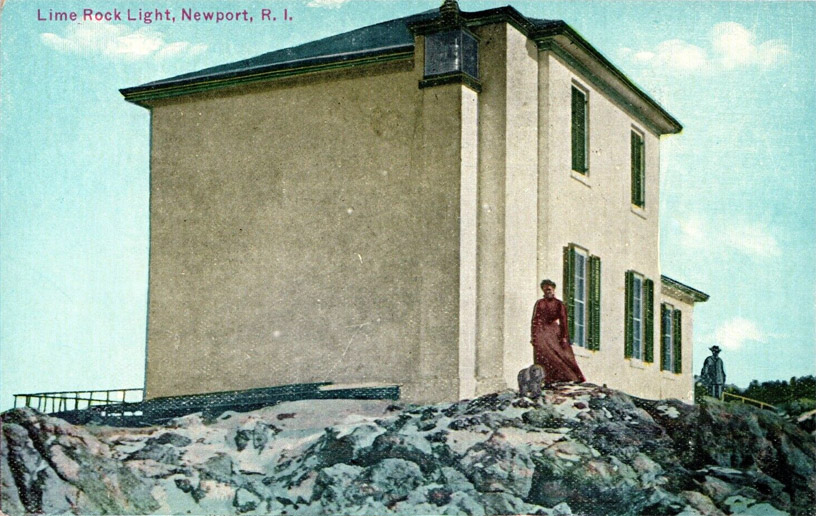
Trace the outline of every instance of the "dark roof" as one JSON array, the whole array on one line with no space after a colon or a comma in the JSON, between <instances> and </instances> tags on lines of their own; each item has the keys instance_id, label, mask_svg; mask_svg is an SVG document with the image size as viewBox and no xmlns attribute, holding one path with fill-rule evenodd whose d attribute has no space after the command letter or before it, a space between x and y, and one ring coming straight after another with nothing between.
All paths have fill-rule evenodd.
<instances>
[{"instance_id":1,"label":"dark roof","mask_svg":"<svg viewBox=\"0 0 816 516\"><path fill-rule=\"evenodd\" d=\"M121 90L125 95L132 90L152 89L172 85L178 85L216 78L226 78L283 67L292 67L326 60L339 61L361 56L385 52L392 52L398 49L413 50L414 38L408 27L412 23L430 20L438 16L437 9L380 23L293 47L265 53L254 57L151 82L132 88L128 88Z\"/></svg>"},{"instance_id":2,"label":"dark roof","mask_svg":"<svg viewBox=\"0 0 816 516\"><path fill-rule=\"evenodd\" d=\"M144 101L181 95L247 82L262 80L299 73L335 68L344 64L372 62L412 57L414 48L414 34L421 34L443 27L446 22L438 8L425 12L372 25L293 47L270 52L249 58L120 90L126 100L137 103ZM458 12L463 24L469 27L502 22L511 24L528 37L538 41L563 35L599 62L639 98L665 117L667 132L679 132L683 127L656 102L631 81L564 21L540 19L527 17L511 6L472 12Z\"/></svg>"},{"instance_id":3,"label":"dark roof","mask_svg":"<svg viewBox=\"0 0 816 516\"><path fill-rule=\"evenodd\" d=\"M676 290L692 298L696 302L704 302L708 300L710 296L703 292L664 275L661 275L661 281L663 285Z\"/></svg>"}]
</instances>

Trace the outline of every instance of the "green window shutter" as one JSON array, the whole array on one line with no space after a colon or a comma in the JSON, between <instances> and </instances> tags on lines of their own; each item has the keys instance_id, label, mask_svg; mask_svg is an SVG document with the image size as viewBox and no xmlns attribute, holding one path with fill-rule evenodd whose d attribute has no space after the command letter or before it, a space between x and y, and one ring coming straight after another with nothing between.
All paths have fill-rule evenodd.
<instances>
[{"instance_id":1,"label":"green window shutter","mask_svg":"<svg viewBox=\"0 0 816 516\"><path fill-rule=\"evenodd\" d=\"M625 278L625 346L624 350L625 358L631 358L633 353L633 315L632 310L634 282L634 275L633 271L627 271Z\"/></svg>"},{"instance_id":2,"label":"green window shutter","mask_svg":"<svg viewBox=\"0 0 816 516\"><path fill-rule=\"evenodd\" d=\"M644 191L644 146L642 136L632 130L631 135L631 203L637 206L644 207L645 201L643 193Z\"/></svg>"},{"instance_id":3,"label":"green window shutter","mask_svg":"<svg viewBox=\"0 0 816 516\"><path fill-rule=\"evenodd\" d=\"M600 329L601 307L601 261L599 257L590 255L589 260L589 331L588 348L596 351L600 349Z\"/></svg>"},{"instance_id":4,"label":"green window shutter","mask_svg":"<svg viewBox=\"0 0 816 516\"><path fill-rule=\"evenodd\" d=\"M661 304L660 325L660 338L661 360L660 370L672 370L672 366L668 363L669 351L668 347L666 344L664 337L667 331L666 324L666 317L668 310L665 304Z\"/></svg>"},{"instance_id":5,"label":"green window shutter","mask_svg":"<svg viewBox=\"0 0 816 516\"><path fill-rule=\"evenodd\" d=\"M571 245L563 248L564 258L564 262L563 269L564 273L563 290L563 296L567 311L568 327L570 340L575 333L574 313L575 309L574 284L575 272L575 252Z\"/></svg>"},{"instance_id":6,"label":"green window shutter","mask_svg":"<svg viewBox=\"0 0 816 516\"><path fill-rule=\"evenodd\" d=\"M571 133L572 139L572 169L584 173L586 170L586 99L585 93L573 86L572 91L572 121Z\"/></svg>"},{"instance_id":7,"label":"green window shutter","mask_svg":"<svg viewBox=\"0 0 816 516\"><path fill-rule=\"evenodd\" d=\"M644 304L644 352L643 361L651 363L654 361L653 351L654 345L654 325L653 316L654 282L650 279L644 281L644 294L643 298Z\"/></svg>"},{"instance_id":8,"label":"green window shutter","mask_svg":"<svg viewBox=\"0 0 816 516\"><path fill-rule=\"evenodd\" d=\"M673 326L673 335L674 359L674 373L682 373L682 327L681 329L682 322L681 313L678 309L674 311Z\"/></svg>"}]
</instances>

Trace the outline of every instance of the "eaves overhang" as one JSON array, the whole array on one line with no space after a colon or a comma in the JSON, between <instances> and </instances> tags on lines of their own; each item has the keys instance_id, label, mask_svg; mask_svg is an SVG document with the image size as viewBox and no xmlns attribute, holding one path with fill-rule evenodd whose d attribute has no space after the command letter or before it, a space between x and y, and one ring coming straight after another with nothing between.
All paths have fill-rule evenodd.
<instances>
[{"instance_id":1,"label":"eaves overhang","mask_svg":"<svg viewBox=\"0 0 816 516\"><path fill-rule=\"evenodd\" d=\"M699 302L704 302L708 300L710 296L703 292L664 275L661 275L661 282L664 292L683 301L692 303Z\"/></svg>"},{"instance_id":2,"label":"eaves overhang","mask_svg":"<svg viewBox=\"0 0 816 516\"><path fill-rule=\"evenodd\" d=\"M569 25L559 20L549 24L536 27L533 33L528 36L535 41L540 50L551 51L594 82L607 94L633 114L642 120L657 134L675 134L682 131L682 124L657 102L616 67Z\"/></svg>"},{"instance_id":3,"label":"eaves overhang","mask_svg":"<svg viewBox=\"0 0 816 516\"><path fill-rule=\"evenodd\" d=\"M149 101L175 97L233 86L305 74L365 65L413 58L414 44L388 47L371 50L330 55L271 64L216 74L206 77L195 77L121 89L120 92L127 101L146 107Z\"/></svg>"}]
</instances>

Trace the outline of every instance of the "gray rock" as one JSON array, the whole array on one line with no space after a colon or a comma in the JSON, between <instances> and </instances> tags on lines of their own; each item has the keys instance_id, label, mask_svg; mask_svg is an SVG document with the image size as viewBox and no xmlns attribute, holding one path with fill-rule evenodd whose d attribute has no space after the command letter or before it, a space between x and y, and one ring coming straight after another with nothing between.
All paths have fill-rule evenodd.
<instances>
[{"instance_id":1,"label":"gray rock","mask_svg":"<svg viewBox=\"0 0 816 516\"><path fill-rule=\"evenodd\" d=\"M166 445L160 444L155 441L148 440L144 446L129 456L126 460L153 460L160 463L173 465L177 465L182 454L182 451L171 445Z\"/></svg>"},{"instance_id":2,"label":"gray rock","mask_svg":"<svg viewBox=\"0 0 816 516\"><path fill-rule=\"evenodd\" d=\"M222 453L218 453L206 461L203 466L199 468L199 474L202 479L212 479L226 484L230 484L233 476L233 460L229 455Z\"/></svg>"},{"instance_id":3,"label":"gray rock","mask_svg":"<svg viewBox=\"0 0 816 516\"><path fill-rule=\"evenodd\" d=\"M683 491L681 494L691 507L700 514L708 516L725 516L725 515L710 498L698 492L692 491Z\"/></svg>"},{"instance_id":4,"label":"gray rock","mask_svg":"<svg viewBox=\"0 0 816 516\"><path fill-rule=\"evenodd\" d=\"M748 516L790 516L790 513L776 509L775 507L770 504L766 503L761 503L750 506L742 512L743 515Z\"/></svg>"},{"instance_id":5,"label":"gray rock","mask_svg":"<svg viewBox=\"0 0 816 516\"><path fill-rule=\"evenodd\" d=\"M189 446L193 441L189 438L173 432L166 432L155 438L148 439L148 443L154 443L162 445L171 445L175 447L184 447Z\"/></svg>"},{"instance_id":6,"label":"gray rock","mask_svg":"<svg viewBox=\"0 0 816 516\"><path fill-rule=\"evenodd\" d=\"M423 483L423 474L419 466L412 462L396 458L389 458L383 460L367 469L358 479L357 485L365 484L372 487L374 500L383 502L387 506L408 498L408 494Z\"/></svg>"},{"instance_id":7,"label":"gray rock","mask_svg":"<svg viewBox=\"0 0 816 516\"><path fill-rule=\"evenodd\" d=\"M537 428L558 428L564 426L564 419L552 406L545 406L526 412L522 415L522 420L526 423Z\"/></svg>"},{"instance_id":8,"label":"gray rock","mask_svg":"<svg viewBox=\"0 0 816 516\"><path fill-rule=\"evenodd\" d=\"M539 506L527 503L520 498L508 493L502 492L489 492L480 494L479 500L484 508L486 514L495 515L506 515L548 513L546 508Z\"/></svg>"},{"instance_id":9,"label":"gray rock","mask_svg":"<svg viewBox=\"0 0 816 516\"><path fill-rule=\"evenodd\" d=\"M724 505L728 508L729 513L736 514L741 514L751 505L755 504L756 500L739 495L735 495L728 498L724 501Z\"/></svg>"},{"instance_id":10,"label":"gray rock","mask_svg":"<svg viewBox=\"0 0 816 516\"><path fill-rule=\"evenodd\" d=\"M552 508L552 513L551 511L552 516L571 516L573 513L569 505L565 502L561 502Z\"/></svg>"},{"instance_id":11,"label":"gray rock","mask_svg":"<svg viewBox=\"0 0 816 516\"><path fill-rule=\"evenodd\" d=\"M353 484L363 471L361 467L344 464L337 464L320 470L316 478L311 500L319 502L323 507L344 507L359 502L359 495L350 493Z\"/></svg>"},{"instance_id":12,"label":"gray rock","mask_svg":"<svg viewBox=\"0 0 816 516\"><path fill-rule=\"evenodd\" d=\"M235 493L232 503L238 513L242 513L252 511L256 509L261 504L262 500L254 493L244 488L240 488Z\"/></svg>"},{"instance_id":13,"label":"gray rock","mask_svg":"<svg viewBox=\"0 0 816 516\"><path fill-rule=\"evenodd\" d=\"M460 468L479 492L506 492L519 497L526 497L530 491L535 465L528 452L522 448L509 447L505 441L494 434L491 438L470 448L460 460Z\"/></svg>"},{"instance_id":14,"label":"gray rock","mask_svg":"<svg viewBox=\"0 0 816 516\"><path fill-rule=\"evenodd\" d=\"M586 385L552 387L541 401L529 402L504 392L448 405L396 407L377 423L364 419L330 428L280 429L263 419L264 415L214 420L200 433L201 418L179 418L175 430L139 430L130 438L125 430L88 430L27 410L3 413L0 449L1 504L5 513L151 513L160 510L151 493L160 494L169 512L267 513L310 516L321 514L482 514L515 513L604 515L669 514L703 514L717 516L735 511L750 514L807 514L813 506L816 448L812 437L774 414L714 402L706 407L687 406L679 402L639 400L611 390Z\"/></svg>"}]
</instances>

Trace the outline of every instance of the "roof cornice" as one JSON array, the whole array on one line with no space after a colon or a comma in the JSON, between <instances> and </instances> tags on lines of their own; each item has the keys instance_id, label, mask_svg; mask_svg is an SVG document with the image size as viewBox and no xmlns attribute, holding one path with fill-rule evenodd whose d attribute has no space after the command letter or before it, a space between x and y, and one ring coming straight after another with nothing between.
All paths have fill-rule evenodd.
<instances>
[{"instance_id":1,"label":"roof cornice","mask_svg":"<svg viewBox=\"0 0 816 516\"><path fill-rule=\"evenodd\" d=\"M141 86L120 89L120 93L124 96L125 100L148 108L150 101L181 96L234 86L318 72L348 68L364 65L384 63L397 60L409 60L413 58L414 49L413 45L401 46L343 55L342 57L330 56L285 63L278 63L247 71L204 79L194 78L165 85Z\"/></svg>"},{"instance_id":2,"label":"roof cornice","mask_svg":"<svg viewBox=\"0 0 816 516\"><path fill-rule=\"evenodd\" d=\"M609 96L635 116L655 134L678 134L682 129L681 123L617 68L575 30L562 20L548 20L535 23L511 6L505 6L476 12L460 12L456 19L463 27L472 28L497 23L507 23L535 42L540 50L553 52L594 83ZM409 28L415 35L423 35L450 28L450 23L439 17L410 24ZM601 69L593 71L592 62L599 64Z\"/></svg>"},{"instance_id":3,"label":"roof cornice","mask_svg":"<svg viewBox=\"0 0 816 516\"><path fill-rule=\"evenodd\" d=\"M569 65L657 135L679 133L683 126L659 104L628 78L571 27L561 20L535 20L527 17L511 6L468 12L460 11L456 2L446 1L444 11L418 21L410 21L405 25L415 36L455 27L470 29L494 23L507 23L535 42L541 51L550 51ZM216 72L211 75L158 81L119 90L126 100L148 108L150 101L182 96L220 88L348 67L412 58L415 50L413 42L395 46L300 59L226 72Z\"/></svg>"},{"instance_id":4,"label":"roof cornice","mask_svg":"<svg viewBox=\"0 0 816 516\"><path fill-rule=\"evenodd\" d=\"M682 124L616 67L569 25L559 20L543 26L537 26L529 38L535 41L539 49L552 51L595 82L608 94L643 120L651 129L659 134L674 134L682 131ZM593 63L600 65L600 69L593 70ZM632 95L625 95L622 90L630 93Z\"/></svg>"},{"instance_id":5,"label":"roof cornice","mask_svg":"<svg viewBox=\"0 0 816 516\"><path fill-rule=\"evenodd\" d=\"M682 301L684 297L687 298L692 302L706 302L710 297L709 295L664 275L661 275L661 283L664 290L667 290L670 295L674 293L674 297L680 297Z\"/></svg>"}]
</instances>

